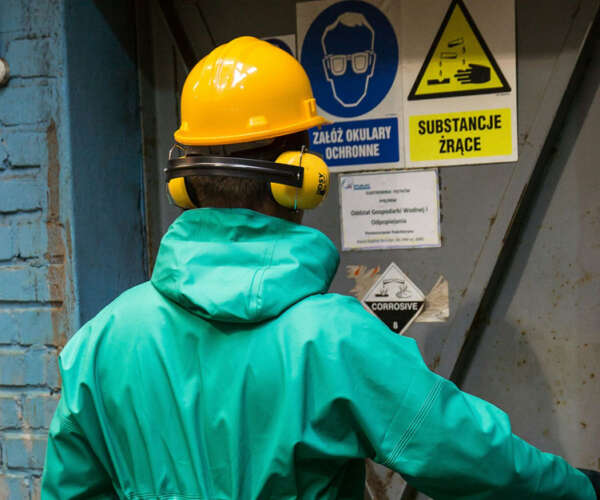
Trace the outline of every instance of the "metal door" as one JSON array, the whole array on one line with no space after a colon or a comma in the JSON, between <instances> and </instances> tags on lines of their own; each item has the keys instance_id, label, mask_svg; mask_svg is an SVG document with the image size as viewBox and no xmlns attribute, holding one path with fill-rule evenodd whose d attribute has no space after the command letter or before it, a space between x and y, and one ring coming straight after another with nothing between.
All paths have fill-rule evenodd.
<instances>
[{"instance_id":1,"label":"metal door","mask_svg":"<svg viewBox=\"0 0 600 500\"><path fill-rule=\"evenodd\" d=\"M505 164L440 168L443 243L441 248L382 251L344 251L331 291L348 294L355 282L346 277L346 265L382 266L395 262L426 292L442 274L450 284L450 319L445 323L414 323L406 334L416 339L428 366L445 377L452 377L468 391L494 402L510 414L516 433L544 450L561 454L577 467L600 468L597 439L600 434L600 301L600 177L594 157L600 122L600 47L598 43L598 0L548 0L541 9L537 2L517 2L519 162ZM178 120L179 92L186 74L185 59L206 54L213 46L239 35L269 36L295 32L295 2L276 0L214 2L181 0L170 2L140 2L138 6L149 256L153 260L162 234L179 211L166 203L162 171ZM337 183L334 175L331 193L323 206L305 215L305 223L326 233L340 249L340 228ZM402 480L379 466L369 465L368 493L377 499L415 497ZM167 26L180 26L171 38Z\"/></svg>"}]
</instances>

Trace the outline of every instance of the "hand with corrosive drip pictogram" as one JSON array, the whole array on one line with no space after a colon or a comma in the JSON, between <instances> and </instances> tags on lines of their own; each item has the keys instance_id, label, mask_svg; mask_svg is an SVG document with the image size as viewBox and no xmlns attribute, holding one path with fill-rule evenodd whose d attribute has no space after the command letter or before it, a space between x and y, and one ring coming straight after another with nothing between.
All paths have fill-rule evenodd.
<instances>
[{"instance_id":1,"label":"hand with corrosive drip pictogram","mask_svg":"<svg viewBox=\"0 0 600 500\"><path fill-rule=\"evenodd\" d=\"M462 70L458 70L454 77L463 84L479 84L487 82L490 80L490 67L482 65L476 64L469 64L469 69Z\"/></svg>"}]
</instances>

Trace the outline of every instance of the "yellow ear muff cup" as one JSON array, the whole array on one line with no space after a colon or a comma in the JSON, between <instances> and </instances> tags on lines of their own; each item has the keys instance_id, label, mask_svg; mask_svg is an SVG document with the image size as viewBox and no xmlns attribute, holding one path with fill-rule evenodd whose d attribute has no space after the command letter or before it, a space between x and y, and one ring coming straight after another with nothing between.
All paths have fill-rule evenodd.
<instances>
[{"instance_id":1,"label":"yellow ear muff cup","mask_svg":"<svg viewBox=\"0 0 600 500\"><path fill-rule=\"evenodd\" d=\"M301 188L275 183L271 183L271 188L272 194L277 203L285 207L293 209L312 209L318 206L325 198L329 189L329 171L327 165L319 156L306 152L303 154L299 151L288 151L281 154L274 162L279 163L300 166L300 161L304 170L303 185Z\"/></svg>"},{"instance_id":2,"label":"yellow ear muff cup","mask_svg":"<svg viewBox=\"0 0 600 500\"><path fill-rule=\"evenodd\" d=\"M195 204L191 200L186 187L184 177L177 177L169 180L167 187L170 195L174 203L179 207L185 209L191 209L196 208Z\"/></svg>"}]
</instances>

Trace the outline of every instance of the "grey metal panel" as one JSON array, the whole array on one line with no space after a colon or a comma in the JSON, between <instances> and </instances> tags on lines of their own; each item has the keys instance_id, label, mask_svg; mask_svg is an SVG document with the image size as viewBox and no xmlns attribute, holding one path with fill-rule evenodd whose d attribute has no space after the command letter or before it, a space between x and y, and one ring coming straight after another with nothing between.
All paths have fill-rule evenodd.
<instances>
[{"instance_id":1,"label":"grey metal panel","mask_svg":"<svg viewBox=\"0 0 600 500\"><path fill-rule=\"evenodd\" d=\"M534 181L541 183L541 193L533 192L534 201L526 200L523 226L509 229L520 236L515 255L499 267L500 290L492 295L491 304L483 308L474 331L483 330L462 385L463 389L490 401L510 414L514 432L541 449L564 456L572 465L600 470L600 455L597 448L597 438L600 434L600 383L597 377L600 370L600 272L600 235L597 226L600 221L598 190L600 182L595 159L600 118L600 45L597 20L594 32L589 37L591 57L575 100L570 104L561 140L547 145L555 149L548 166L538 165L535 171L543 170ZM412 498L428 498L420 493ZM554 123L553 127L562 128L562 123ZM497 283L489 283L490 288L496 288Z\"/></svg>"},{"instance_id":2,"label":"grey metal panel","mask_svg":"<svg viewBox=\"0 0 600 500\"><path fill-rule=\"evenodd\" d=\"M520 198L528 182L572 72L584 38L598 8L598 2L563 2L556 0L545 3L543 13L535 4L521 3L517 5L518 70L520 159L517 163L440 169L443 247L436 249L385 251L358 251L342 252L340 268L331 289L346 294L353 285L345 276L345 265L362 264L372 267L396 261L424 291L428 291L441 272L450 282L450 324L413 324L407 334L416 339L428 364L444 376L450 375L488 282ZM305 217L305 222L322 230L340 247L337 184L325 204Z\"/></svg>"},{"instance_id":3,"label":"grey metal panel","mask_svg":"<svg viewBox=\"0 0 600 500\"><path fill-rule=\"evenodd\" d=\"M600 177L597 157L600 121L600 42L597 39L594 54L577 97L573 103L561 138L529 217L522 230L522 238L502 285L464 383L464 389L497 404L511 415L515 432L542 449L565 456L570 462L581 467L600 469L600 451L597 446L600 433L600 226Z\"/></svg>"},{"instance_id":4,"label":"grey metal panel","mask_svg":"<svg viewBox=\"0 0 600 500\"><path fill-rule=\"evenodd\" d=\"M545 2L543 11L531 4L518 4L518 58L520 159L511 169L508 183L491 190L501 195L501 205L491 224L469 277L469 283L459 304L461 313L450 326L448 341L442 349L438 372L446 377L450 375L489 279L517 207L528 183L549 131L587 34L598 9L599 2ZM554 59L549 52L537 52L540 36L546 37L546 30L533 34L532 26L550 27L548 44L551 48L557 37L562 41L555 46ZM530 61L535 61L528 78L521 78L521 73ZM539 78L545 74L549 77L545 80ZM547 72L542 70L549 67L553 69ZM537 88L545 88L541 94Z\"/></svg>"}]
</instances>

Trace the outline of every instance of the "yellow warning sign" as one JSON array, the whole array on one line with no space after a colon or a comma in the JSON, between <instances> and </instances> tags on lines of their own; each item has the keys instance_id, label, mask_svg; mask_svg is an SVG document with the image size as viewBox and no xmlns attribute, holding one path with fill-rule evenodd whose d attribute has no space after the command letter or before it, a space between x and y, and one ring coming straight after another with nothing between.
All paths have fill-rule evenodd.
<instances>
[{"instance_id":1,"label":"yellow warning sign","mask_svg":"<svg viewBox=\"0 0 600 500\"><path fill-rule=\"evenodd\" d=\"M510 108L410 116L409 121L410 161L428 161L510 155L512 151L511 116Z\"/></svg>"},{"instance_id":2,"label":"yellow warning sign","mask_svg":"<svg viewBox=\"0 0 600 500\"><path fill-rule=\"evenodd\" d=\"M502 92L507 92L511 90L509 85L462 0L454 0L449 8L410 92L407 100L427 99Z\"/></svg>"}]
</instances>

